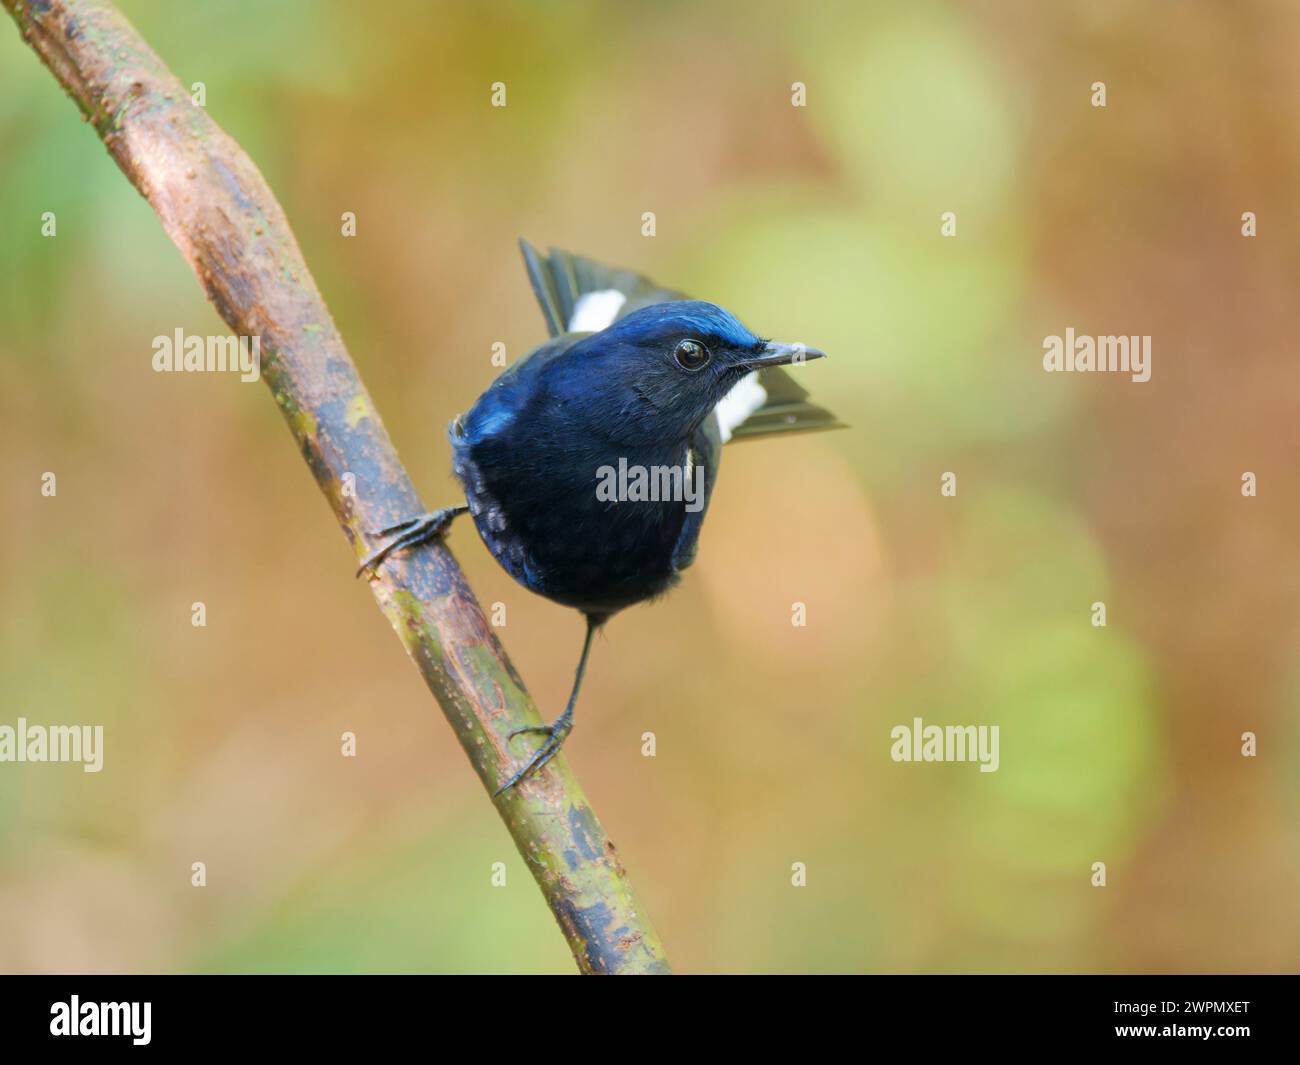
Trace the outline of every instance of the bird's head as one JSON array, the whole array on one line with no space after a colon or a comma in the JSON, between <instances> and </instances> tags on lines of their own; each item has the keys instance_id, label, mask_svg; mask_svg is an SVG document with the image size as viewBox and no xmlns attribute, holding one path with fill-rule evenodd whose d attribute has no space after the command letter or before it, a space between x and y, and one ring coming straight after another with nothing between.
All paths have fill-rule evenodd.
<instances>
[{"instance_id":1,"label":"bird's head","mask_svg":"<svg viewBox=\"0 0 1300 1065\"><path fill-rule=\"evenodd\" d=\"M777 344L756 336L726 309L704 301L675 301L643 307L578 343L570 350L589 409L587 417L607 438L646 443L684 440L743 377L757 370L822 357L822 351L797 344Z\"/></svg>"}]
</instances>

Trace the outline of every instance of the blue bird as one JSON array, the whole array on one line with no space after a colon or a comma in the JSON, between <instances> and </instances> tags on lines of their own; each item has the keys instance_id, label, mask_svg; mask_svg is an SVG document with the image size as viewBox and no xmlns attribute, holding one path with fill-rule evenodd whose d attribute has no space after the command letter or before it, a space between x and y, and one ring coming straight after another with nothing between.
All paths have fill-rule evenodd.
<instances>
[{"instance_id":1,"label":"blue bird","mask_svg":"<svg viewBox=\"0 0 1300 1065\"><path fill-rule=\"evenodd\" d=\"M509 734L539 733L546 738L494 794L500 795L555 756L573 727L573 712L595 632L616 612L669 591L695 557L699 534L718 473L721 449L726 441L792 431L836 428L839 423L778 367L824 356L815 348L770 342L757 336L724 308L660 288L645 277L554 249L545 257L521 239L527 270L552 338L509 367L450 428L454 472L465 490L466 504L423 514L373 534L387 539L363 560L359 574L379 565L390 553L444 536L454 518L469 512L485 545L503 568L525 588L585 614L587 628L571 694L563 711L551 725L518 727Z\"/></svg>"}]
</instances>

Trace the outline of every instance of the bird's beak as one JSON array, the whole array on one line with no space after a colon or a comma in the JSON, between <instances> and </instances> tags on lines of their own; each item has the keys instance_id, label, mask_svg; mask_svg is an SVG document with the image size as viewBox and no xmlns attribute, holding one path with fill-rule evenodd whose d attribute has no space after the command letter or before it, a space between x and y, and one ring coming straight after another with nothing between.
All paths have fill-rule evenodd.
<instances>
[{"instance_id":1,"label":"bird's beak","mask_svg":"<svg viewBox=\"0 0 1300 1065\"><path fill-rule=\"evenodd\" d=\"M799 364L814 359L825 357L825 352L802 344L786 344L769 342L760 354L745 361L744 366L754 370L790 364Z\"/></svg>"}]
</instances>

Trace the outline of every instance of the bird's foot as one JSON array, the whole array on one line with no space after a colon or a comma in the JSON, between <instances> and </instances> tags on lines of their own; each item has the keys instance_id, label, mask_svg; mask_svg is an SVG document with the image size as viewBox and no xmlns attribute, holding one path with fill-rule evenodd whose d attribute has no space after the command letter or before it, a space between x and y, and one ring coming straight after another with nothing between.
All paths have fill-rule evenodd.
<instances>
[{"instance_id":1,"label":"bird's foot","mask_svg":"<svg viewBox=\"0 0 1300 1065\"><path fill-rule=\"evenodd\" d=\"M368 570L377 567L388 555L397 550L418 545L443 536L454 518L467 511L469 507L463 506L445 508L417 516L367 535L373 537L393 537L386 543L381 545L362 560L357 572L358 577Z\"/></svg>"},{"instance_id":2,"label":"bird's foot","mask_svg":"<svg viewBox=\"0 0 1300 1065\"><path fill-rule=\"evenodd\" d=\"M498 797L524 778L542 767L558 753L566 738L573 728L573 717L570 709L566 709L551 725L525 726L512 730L507 737L507 744L517 735L532 733L544 734L547 738L527 762L495 791L493 797Z\"/></svg>"}]
</instances>

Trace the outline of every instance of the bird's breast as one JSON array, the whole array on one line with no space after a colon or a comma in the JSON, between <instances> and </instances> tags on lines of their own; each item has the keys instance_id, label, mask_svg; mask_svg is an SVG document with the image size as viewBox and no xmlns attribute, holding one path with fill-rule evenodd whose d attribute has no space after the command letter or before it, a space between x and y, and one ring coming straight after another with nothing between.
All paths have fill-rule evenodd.
<instances>
[{"instance_id":1,"label":"bird's breast","mask_svg":"<svg viewBox=\"0 0 1300 1065\"><path fill-rule=\"evenodd\" d=\"M666 455L623 455L592 447L507 446L504 441L489 439L470 444L453 439L454 471L463 485L473 520L486 546L506 571L522 585L557 602L590 612L610 613L666 591L676 581L673 554L699 478L687 461L684 447L680 462L662 461Z\"/></svg>"}]
</instances>

